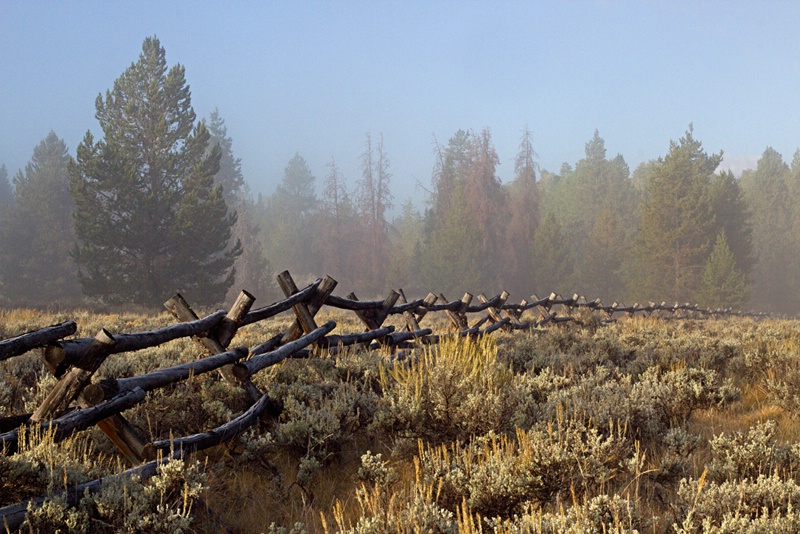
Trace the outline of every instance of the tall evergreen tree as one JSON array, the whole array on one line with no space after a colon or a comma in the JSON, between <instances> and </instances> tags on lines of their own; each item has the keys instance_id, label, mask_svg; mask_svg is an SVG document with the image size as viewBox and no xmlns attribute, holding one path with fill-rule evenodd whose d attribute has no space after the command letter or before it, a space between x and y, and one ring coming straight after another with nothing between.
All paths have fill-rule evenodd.
<instances>
[{"instance_id":1,"label":"tall evergreen tree","mask_svg":"<svg viewBox=\"0 0 800 534\"><path fill-rule=\"evenodd\" d=\"M423 283L437 292L441 291L449 298L455 298L465 291L473 293L487 290L484 286L488 257L475 253L476 244L475 237L479 231L476 221L470 212L466 198L464 182L456 182L451 193L450 204L446 213L433 232L428 246L424 253L421 267Z\"/></svg>"},{"instance_id":2,"label":"tall evergreen tree","mask_svg":"<svg viewBox=\"0 0 800 534\"><path fill-rule=\"evenodd\" d=\"M221 152L220 167L214 178L215 184L222 187L225 200L229 209L236 212L237 220L232 229L233 237L239 240L242 246L242 253L234 262L235 280L224 299L231 302L241 289L245 289L261 299L269 299L275 296L274 275L271 264L265 256L262 243L258 237L258 226L255 222L255 210L247 188L241 168L241 159L234 156L232 139L228 134L227 125L216 108L211 114L207 124L211 139L207 152L218 146Z\"/></svg>"},{"instance_id":3,"label":"tall evergreen tree","mask_svg":"<svg viewBox=\"0 0 800 534\"><path fill-rule=\"evenodd\" d=\"M714 247L709 257L704 270L702 287L698 297L699 302L706 307L715 308L731 308L740 309L746 301L749 293L749 286L745 274L737 267L734 254L728 245L724 230L717 237Z\"/></svg>"},{"instance_id":4,"label":"tall evergreen tree","mask_svg":"<svg viewBox=\"0 0 800 534\"><path fill-rule=\"evenodd\" d=\"M756 263L752 238L751 212L739 183L731 171L724 171L713 176L711 183L711 193L715 217L717 234L724 233L728 245L734 257L737 268L747 277L751 274Z\"/></svg>"},{"instance_id":5,"label":"tall evergreen tree","mask_svg":"<svg viewBox=\"0 0 800 534\"><path fill-rule=\"evenodd\" d=\"M459 130L449 139L447 147L443 150L437 143L436 148L436 161L432 175L433 192L431 201L432 211L435 217L443 221L446 214L450 208L450 202L456 184L466 179L471 159L470 153L473 141L471 133L463 130Z\"/></svg>"},{"instance_id":6,"label":"tall evergreen tree","mask_svg":"<svg viewBox=\"0 0 800 534\"><path fill-rule=\"evenodd\" d=\"M582 276L582 287L578 287L577 290L604 300L622 300L624 289L622 268L625 257L627 242L625 234L616 211L609 201L599 215L589 233L586 248L584 252L585 258Z\"/></svg>"},{"instance_id":7,"label":"tall evergreen tree","mask_svg":"<svg viewBox=\"0 0 800 534\"><path fill-rule=\"evenodd\" d=\"M297 152L289 161L285 167L283 177L274 194L270 197L266 217L262 224L262 238L268 255L275 260L275 267L280 271L286 269L305 273L313 270L312 259L312 222L317 206L315 187L316 180L306 160Z\"/></svg>"},{"instance_id":8,"label":"tall evergreen tree","mask_svg":"<svg viewBox=\"0 0 800 534\"><path fill-rule=\"evenodd\" d=\"M474 253L487 258L501 259L505 238L505 229L502 216L506 213L507 201L506 192L497 175L496 169L499 164L499 159L492 142L490 130L486 128L478 135L473 135L473 139L469 169L464 186L464 193L470 215L475 221L478 232L473 236ZM488 267L483 274L481 288L492 292L497 288L500 271L497 265L493 262L487 262Z\"/></svg>"},{"instance_id":9,"label":"tall evergreen tree","mask_svg":"<svg viewBox=\"0 0 800 534\"><path fill-rule=\"evenodd\" d=\"M390 163L384 148L383 135L380 136L377 144L374 148L371 137L368 133L365 145L365 151L362 156L362 178L358 183L357 205L364 235L358 256L364 268L363 282L367 291L374 293L384 291L389 261L389 225L386 212L392 207L392 196L390 190Z\"/></svg>"},{"instance_id":10,"label":"tall evergreen tree","mask_svg":"<svg viewBox=\"0 0 800 534\"><path fill-rule=\"evenodd\" d=\"M593 136L585 145L585 157L576 163L574 169L563 169L560 184L556 191L559 198L553 198L558 207L556 212L563 230L565 239L570 243L572 254L576 261L576 290L592 294L600 290L592 284L599 280L594 266L587 264L588 258L585 252L594 245L590 241L590 236L597 224L603 211L609 206L615 211L618 227L623 233L623 247L627 245L633 234L625 229L635 226L635 216L638 210L634 203L635 195L628 167L621 155L608 159L604 140L596 129Z\"/></svg>"},{"instance_id":11,"label":"tall evergreen tree","mask_svg":"<svg viewBox=\"0 0 800 534\"><path fill-rule=\"evenodd\" d=\"M539 194L536 179L536 166L531 131L526 127L523 134L515 161L515 178L508 186L509 211L510 217L506 231L505 255L507 259L503 275L503 286L508 288L512 294L527 294L532 288L529 274L533 243L539 221Z\"/></svg>"},{"instance_id":12,"label":"tall evergreen tree","mask_svg":"<svg viewBox=\"0 0 800 534\"><path fill-rule=\"evenodd\" d=\"M241 199L242 191L245 185L244 177L241 168L241 159L234 156L233 149L233 140L228 135L227 127L217 108L211 112L207 125L212 141L209 147L209 153L214 144L219 145L221 152L219 170L215 176L215 184L222 186L225 200L229 207L235 207Z\"/></svg>"},{"instance_id":13,"label":"tall evergreen tree","mask_svg":"<svg viewBox=\"0 0 800 534\"><path fill-rule=\"evenodd\" d=\"M424 223L422 217L410 198L403 203L401 214L393 221L392 242L387 278L387 285L392 288L403 288L407 293L415 295L421 293L419 266Z\"/></svg>"},{"instance_id":14,"label":"tall evergreen tree","mask_svg":"<svg viewBox=\"0 0 800 534\"><path fill-rule=\"evenodd\" d=\"M4 295L15 303L45 305L55 302L76 302L81 295L76 273L77 269L69 254L74 241L72 218L74 205L69 193L69 179L67 171L68 153L66 145L52 130L34 149L33 155L24 172L20 171L14 178L15 202L8 206L4 219L0 249L0 274L3 279Z\"/></svg>"},{"instance_id":15,"label":"tall evergreen tree","mask_svg":"<svg viewBox=\"0 0 800 534\"><path fill-rule=\"evenodd\" d=\"M336 161L332 158L328 166L329 171L324 180L320 205L316 217L317 236L315 250L319 258L321 271L334 277L345 287L357 286L357 268L353 263L359 235L359 227L356 211L347 188L345 179L341 174Z\"/></svg>"},{"instance_id":16,"label":"tall evergreen tree","mask_svg":"<svg viewBox=\"0 0 800 534\"><path fill-rule=\"evenodd\" d=\"M13 203L13 191L9 180L6 166L6 164L0 165L0 216L1 216L3 209Z\"/></svg>"},{"instance_id":17,"label":"tall evergreen tree","mask_svg":"<svg viewBox=\"0 0 800 534\"><path fill-rule=\"evenodd\" d=\"M241 251L240 243L231 243L231 231L237 216L226 206L222 187L214 186L214 177L219 170L221 151L218 146L209 151L210 135L204 123L196 124L184 68L178 64L167 70L165 51L156 37L150 37L144 40L141 56L115 81L113 89L96 98L96 115L105 137L97 142L89 131L77 150L77 161L70 162L71 190L76 203L75 227L79 242L74 250L84 293L111 302L130 302L155 307L177 289L193 302L207 304L221 302L234 279L233 263Z\"/></svg>"},{"instance_id":18,"label":"tall evergreen tree","mask_svg":"<svg viewBox=\"0 0 800 534\"><path fill-rule=\"evenodd\" d=\"M711 177L722 159L722 153L709 155L703 150L701 142L693 137L692 125L678 143L671 141L669 153L658 160L658 164L651 175L646 198L642 206L639 238L634 253L640 258L641 276L630 273L637 284L632 293L640 299L674 299L682 302L695 299L701 284L703 271L710 251L716 225L710 186Z\"/></svg>"},{"instance_id":19,"label":"tall evergreen tree","mask_svg":"<svg viewBox=\"0 0 800 534\"><path fill-rule=\"evenodd\" d=\"M550 211L540 226L534 240L532 264L533 280L533 287L537 294L541 296L549 295L552 291L557 293L571 290L569 286L572 282L574 271L574 264L569 247L564 238L561 227L554 213Z\"/></svg>"},{"instance_id":20,"label":"tall evergreen tree","mask_svg":"<svg viewBox=\"0 0 800 534\"><path fill-rule=\"evenodd\" d=\"M782 155L772 148L767 146L758 162L755 170L743 172L741 179L741 186L748 204L753 211L753 242L758 262L755 266L753 280L753 305L757 308L776 312L793 313L798 310L795 295L797 288L791 281L792 267L800 250L793 238L793 229L791 224L793 208L793 201L789 185L791 173L789 166L783 161Z\"/></svg>"}]
</instances>

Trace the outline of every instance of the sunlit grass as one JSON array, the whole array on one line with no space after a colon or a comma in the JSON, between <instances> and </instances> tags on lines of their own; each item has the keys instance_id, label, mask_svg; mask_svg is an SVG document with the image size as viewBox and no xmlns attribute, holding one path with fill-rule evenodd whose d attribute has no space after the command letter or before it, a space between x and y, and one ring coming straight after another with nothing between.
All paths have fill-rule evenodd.
<instances>
[{"instance_id":1,"label":"sunlit grass","mask_svg":"<svg viewBox=\"0 0 800 534\"><path fill-rule=\"evenodd\" d=\"M286 361L255 376L256 384L286 406L278 421L266 421L229 445L198 455L205 463L204 501L216 517L194 527L212 531L214 519L238 532L268 532L271 524L288 529L301 522L306 532L427 532L442 527L444 532L554 532L595 528L599 531L665 531L684 520L687 508L677 490L681 479L699 479L714 460L709 441L720 435L743 434L763 421L776 421L775 445L800 444L800 403L784 395L800 383L800 328L796 321L734 319L669 321L636 317L602 327L568 324L526 332L500 333L473 341L449 338L393 362L388 351L370 352L355 346L334 357ZM7 499L22 499L47 490L54 479L76 481L122 470L122 459L101 433L93 429L57 445L26 436L22 454L0 459L0 479L19 481ZM246 409L242 393L210 373L150 394L146 402L124 414L149 441L207 430ZM78 323L77 337L90 337L103 327L115 334L139 332L175 324L170 314L92 313L83 310L44 312L0 309L0 337L8 337L70 319ZM0 413L8 415L31 410L54 383L33 354L0 362ZM188 338L153 348L109 357L96 378L129 376L201 357L204 349ZM733 387L739 394L702 405L685 418L656 391L668 378L674 387ZM230 345L252 347L286 330L295 321L291 311L240 330ZM338 333L360 332L367 328L352 312L326 309L317 315L318 324L335 319ZM635 434L634 418L669 410L645 437ZM442 334L450 330L445 314L427 314L421 325ZM683 384L690 370L715 379L713 384ZM603 402L604 387L618 396L616 406L592 407L586 402ZM405 324L399 315L385 321L400 330ZM612 421L596 419L597 412L621 415ZM643 393L635 387L642 379L654 380ZM383 464L361 464L380 453ZM707 488L720 482L708 478Z\"/></svg>"}]
</instances>

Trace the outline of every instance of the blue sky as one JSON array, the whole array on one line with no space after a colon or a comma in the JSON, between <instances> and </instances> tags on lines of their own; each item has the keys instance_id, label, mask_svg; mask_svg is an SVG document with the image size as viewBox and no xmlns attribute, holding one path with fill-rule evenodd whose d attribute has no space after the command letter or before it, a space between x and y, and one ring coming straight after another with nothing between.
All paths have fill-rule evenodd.
<instances>
[{"instance_id":1,"label":"blue sky","mask_svg":"<svg viewBox=\"0 0 800 534\"><path fill-rule=\"evenodd\" d=\"M207 117L216 106L225 120L251 190L271 194L295 151L305 157L320 184L333 156L352 187L360 176L359 161L367 132L383 136L393 175L392 187L397 205L412 195L420 206L434 164L434 138L444 145L455 130L490 128L501 163L497 173L504 183L513 179L513 161L524 126L531 128L540 167L557 173L563 162L576 163L596 128L604 139L610 157L621 153L632 170L640 163L663 155L693 122L695 135L709 152L725 151L724 165L738 170L753 165L766 146L773 146L789 162L800 143L800 37L800 1L654 1L474 2L428 1L310 2L125 2L85 1L55 2L0 0L0 159L12 176L29 161L34 147L53 129L67 144L72 155L87 130L102 135L94 115L94 102L138 56L145 36L157 35L166 50L168 65L184 64L197 117Z\"/></svg>"}]
</instances>

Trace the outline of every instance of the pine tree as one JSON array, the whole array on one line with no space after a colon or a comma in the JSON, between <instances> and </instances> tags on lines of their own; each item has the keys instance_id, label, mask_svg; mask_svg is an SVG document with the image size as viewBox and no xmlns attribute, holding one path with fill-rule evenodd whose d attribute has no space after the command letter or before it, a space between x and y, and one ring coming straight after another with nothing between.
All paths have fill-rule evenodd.
<instances>
[{"instance_id":1,"label":"pine tree","mask_svg":"<svg viewBox=\"0 0 800 534\"><path fill-rule=\"evenodd\" d=\"M631 273L636 286L631 290L634 295L644 299L667 299L681 301L693 300L702 282L703 270L710 251L716 225L710 186L710 180L722 157L722 153L710 155L703 151L701 142L693 138L692 125L678 143L671 142L669 153L658 164L651 174L646 198L642 206L640 231L634 252L640 259L641 273Z\"/></svg>"},{"instance_id":2,"label":"pine tree","mask_svg":"<svg viewBox=\"0 0 800 534\"><path fill-rule=\"evenodd\" d=\"M790 188L791 174L790 168L783 160L782 155L772 148L767 146L753 171L747 171L742 174L741 184L747 203L752 208L753 244L758 261L754 269L753 282L753 305L760 309L785 313L794 313L798 311L796 293L799 288L791 282L793 267L800 250L796 243L791 223L794 207Z\"/></svg>"},{"instance_id":3,"label":"pine tree","mask_svg":"<svg viewBox=\"0 0 800 534\"><path fill-rule=\"evenodd\" d=\"M387 212L392 206L392 197L389 186L391 178L390 163L383 144L383 134L380 135L377 145L373 148L372 138L368 133L362 160L362 178L358 183L357 207L362 226L363 236L358 256L364 268L362 278L368 292L376 293L385 290L389 261L389 224L387 220Z\"/></svg>"},{"instance_id":4,"label":"pine tree","mask_svg":"<svg viewBox=\"0 0 800 534\"><path fill-rule=\"evenodd\" d=\"M567 286L571 284L574 271L574 262L571 256L569 247L564 239L561 227L554 213L549 212L540 226L534 240L532 264L533 289L541 296L548 295L552 292L562 292L571 289Z\"/></svg>"},{"instance_id":5,"label":"pine tree","mask_svg":"<svg viewBox=\"0 0 800 534\"><path fill-rule=\"evenodd\" d=\"M705 266L702 287L698 299L704 306L712 308L731 308L740 309L746 301L749 291L749 285L743 272L737 267L734 255L729 246L724 230L718 235L713 249Z\"/></svg>"},{"instance_id":6,"label":"pine tree","mask_svg":"<svg viewBox=\"0 0 800 534\"><path fill-rule=\"evenodd\" d=\"M0 239L0 275L3 279L4 295L12 301L24 305L47 305L57 301L74 303L80 298L80 289L76 273L77 269L69 254L74 241L72 218L74 205L69 193L69 179L67 171L68 153L66 144L52 131L35 147L31 161L26 165L25 172L20 171L14 178L14 203L8 205Z\"/></svg>"},{"instance_id":7,"label":"pine tree","mask_svg":"<svg viewBox=\"0 0 800 534\"><path fill-rule=\"evenodd\" d=\"M468 208L463 182L456 182L451 193L450 204L446 214L432 234L421 266L423 284L437 291L443 292L449 297L468 291L474 294L479 291L489 291L484 285L488 257L474 252L477 246L476 236L479 230L476 222Z\"/></svg>"},{"instance_id":8,"label":"pine tree","mask_svg":"<svg viewBox=\"0 0 800 534\"><path fill-rule=\"evenodd\" d=\"M214 178L215 184L221 186L228 209L236 212L237 220L232 229L233 237L239 240L242 246L242 253L234 262L235 278L225 298L226 303L232 301L243 288L260 299L270 299L276 296L276 291L272 266L265 256L262 244L258 237L258 227L254 219L254 207L247 188L241 168L241 159L235 157L233 151L233 140L228 135L227 125L216 108L211 114L208 126L212 141L208 149L208 154L217 145L221 151L220 168Z\"/></svg>"},{"instance_id":9,"label":"pine tree","mask_svg":"<svg viewBox=\"0 0 800 534\"><path fill-rule=\"evenodd\" d=\"M74 250L84 294L111 302L128 302L156 307L178 289L194 304L220 303L234 279L233 263L242 250L238 241L232 244L231 231L237 216L226 206L222 187L214 186L214 177L219 170L221 151L218 146L209 151L210 135L204 123L197 124L183 67L178 64L167 70L165 51L156 37L150 37L144 40L141 56L115 81L113 89L96 98L96 112L104 137L97 142L89 131L77 150L77 161L70 162L71 190L76 203L75 227L79 242Z\"/></svg>"},{"instance_id":10,"label":"pine tree","mask_svg":"<svg viewBox=\"0 0 800 534\"><path fill-rule=\"evenodd\" d=\"M756 263L753 246L751 221L752 215L741 188L738 182L730 170L714 175L711 182L711 193L715 216L717 236L723 232L735 259L737 268L747 276L751 274Z\"/></svg>"},{"instance_id":11,"label":"pine tree","mask_svg":"<svg viewBox=\"0 0 800 534\"><path fill-rule=\"evenodd\" d=\"M588 236L582 279L582 287L578 287L577 290L604 300L622 300L624 287L622 276L622 267L625 256L626 244L625 232L614 209L609 201L598 216Z\"/></svg>"},{"instance_id":12,"label":"pine tree","mask_svg":"<svg viewBox=\"0 0 800 534\"><path fill-rule=\"evenodd\" d=\"M267 255L275 260L275 266L278 271L288 270L307 274L313 270L311 249L313 240L311 222L318 204L315 189L316 180L306 160L297 152L289 161L284 169L283 177L274 194L269 198L268 209L262 225L262 234Z\"/></svg>"},{"instance_id":13,"label":"pine tree","mask_svg":"<svg viewBox=\"0 0 800 534\"><path fill-rule=\"evenodd\" d=\"M222 186L225 200L229 207L237 206L242 197L242 190L245 185L244 177L241 168L241 159L234 156L233 149L233 140L228 135L227 127L217 108L211 112L207 125L212 141L209 147L209 154L214 144L219 145L221 152L219 170L215 176L215 184Z\"/></svg>"},{"instance_id":14,"label":"pine tree","mask_svg":"<svg viewBox=\"0 0 800 534\"><path fill-rule=\"evenodd\" d=\"M8 174L6 166L4 164L0 166L0 216L2 216L2 211L13 203L13 190L8 179Z\"/></svg>"},{"instance_id":15,"label":"pine tree","mask_svg":"<svg viewBox=\"0 0 800 534\"><path fill-rule=\"evenodd\" d=\"M507 257L503 277L503 285L513 294L524 294L531 290L529 274L533 243L539 223L539 209L540 203L538 187L536 181L536 164L534 160L536 155L533 149L531 132L526 128L523 133L515 163L515 179L507 186L510 216L506 230L506 249L503 254Z\"/></svg>"},{"instance_id":16,"label":"pine tree","mask_svg":"<svg viewBox=\"0 0 800 534\"><path fill-rule=\"evenodd\" d=\"M316 215L316 231L315 250L319 258L320 271L333 276L344 287L356 287L358 283L356 271L359 271L353 263L359 235L359 225L356 211L347 188L345 180L341 174L336 161L332 158L328 166L329 171L324 180L320 205Z\"/></svg>"}]
</instances>

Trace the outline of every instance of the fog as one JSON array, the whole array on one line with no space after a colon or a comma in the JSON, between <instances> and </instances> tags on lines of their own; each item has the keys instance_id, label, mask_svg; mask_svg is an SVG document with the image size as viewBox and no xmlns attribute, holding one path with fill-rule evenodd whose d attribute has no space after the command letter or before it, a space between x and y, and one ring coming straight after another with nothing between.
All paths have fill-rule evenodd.
<instances>
[{"instance_id":1,"label":"fog","mask_svg":"<svg viewBox=\"0 0 800 534\"><path fill-rule=\"evenodd\" d=\"M287 267L306 277L332 273L347 287L374 296L401 285L414 291L495 292L508 288L516 301L535 292L579 292L614 300L705 299L708 304L737 305L790 313L797 311L785 296L798 280L792 228L799 215L794 212L798 113L792 90L798 86L800 47L791 24L800 12L794 4L732 6L722 2L655 4L597 1L540 6L523 3L332 3L204 5L185 3L29 5L7 2L0 18L0 122L0 163L6 170L0 188L4 216L30 223L4 224L0 303L40 305L86 298L75 273L92 278L86 264L69 264L74 243L87 241L74 227L67 161L75 158L87 132L104 141L96 104L140 57L144 39L156 36L165 53L166 70L182 65L196 123L218 117L215 141L226 140L220 173L238 173L225 192L229 208L240 213L233 235L244 245L233 289L245 282L274 297L273 274ZM633 273L663 273L657 250L637 248L657 214L649 203L659 183L691 174L672 211L690 210L679 200L690 190L705 197L701 231L658 245L674 251L673 274L638 278ZM721 233L734 259L733 268L746 286L746 298L715 294L704 279ZM678 146L713 163L706 171L673 169L667 164ZM50 180L51 202L68 210L49 219L25 206L47 205L37 184ZM49 154L65 168L49 173L30 165L52 131ZM138 253L136 262L158 272L168 253ZM168 293L179 280L167 277L147 283ZM734 204L752 215L736 219L730 212ZM44 251L55 251L37 276ZM346 194L332 203L331 190ZM65 275L51 277L54 265ZM788 205L774 209L776 198Z\"/></svg>"}]
</instances>

